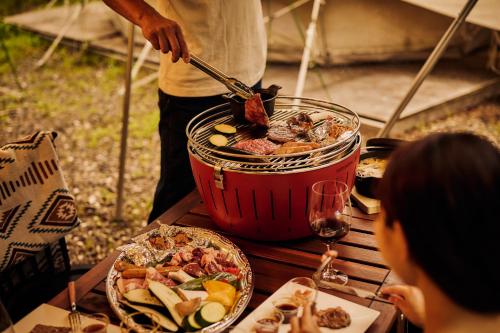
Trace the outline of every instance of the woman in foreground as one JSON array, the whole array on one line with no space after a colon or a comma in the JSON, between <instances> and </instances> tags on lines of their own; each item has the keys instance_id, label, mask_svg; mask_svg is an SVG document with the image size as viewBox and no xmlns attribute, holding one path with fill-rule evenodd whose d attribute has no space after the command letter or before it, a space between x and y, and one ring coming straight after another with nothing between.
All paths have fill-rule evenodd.
<instances>
[{"instance_id":1,"label":"woman in foreground","mask_svg":"<svg viewBox=\"0 0 500 333\"><path fill-rule=\"evenodd\" d=\"M490 143L472 134L460 133L456 134L435 134L403 146L393 153L384 175L380 188L382 211L374 225L377 241L384 259L407 285L391 286L381 290L415 324L424 328L425 333L456 333L467 332L496 333L500 331L500 151ZM308 310L301 320L294 318L292 332L318 332Z\"/></svg>"}]
</instances>

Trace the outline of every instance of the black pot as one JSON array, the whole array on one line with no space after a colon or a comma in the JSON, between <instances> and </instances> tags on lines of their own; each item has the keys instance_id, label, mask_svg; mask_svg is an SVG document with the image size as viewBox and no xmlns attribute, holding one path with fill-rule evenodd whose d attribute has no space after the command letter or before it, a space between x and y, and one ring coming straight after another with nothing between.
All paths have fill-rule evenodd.
<instances>
[{"instance_id":1,"label":"black pot","mask_svg":"<svg viewBox=\"0 0 500 333\"><path fill-rule=\"evenodd\" d=\"M391 153L401 144L406 142L402 140L386 138L372 138L367 141L365 150L360 155L360 161L370 158L388 159ZM358 193L367 197L378 199L377 192L379 184L382 178L376 177L361 177L356 174L355 181L356 189Z\"/></svg>"},{"instance_id":2,"label":"black pot","mask_svg":"<svg viewBox=\"0 0 500 333\"><path fill-rule=\"evenodd\" d=\"M276 96L277 98L278 90L282 88L276 85L272 85L265 89L254 89L254 93L260 93L264 108L268 116L270 117L273 115ZM240 123L247 123L245 116L245 99L242 98L233 93L227 94L222 96L229 101L231 110L236 121Z\"/></svg>"}]
</instances>

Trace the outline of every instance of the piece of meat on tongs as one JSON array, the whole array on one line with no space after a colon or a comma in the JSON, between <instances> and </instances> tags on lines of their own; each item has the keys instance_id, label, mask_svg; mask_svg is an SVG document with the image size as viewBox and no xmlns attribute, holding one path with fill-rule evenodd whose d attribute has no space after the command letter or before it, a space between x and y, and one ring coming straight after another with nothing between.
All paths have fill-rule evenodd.
<instances>
[{"instance_id":1,"label":"piece of meat on tongs","mask_svg":"<svg viewBox=\"0 0 500 333\"><path fill-rule=\"evenodd\" d=\"M269 127L269 118L265 110L261 97L259 93L255 93L252 97L248 98L245 102L245 119L250 122L267 128Z\"/></svg>"}]
</instances>

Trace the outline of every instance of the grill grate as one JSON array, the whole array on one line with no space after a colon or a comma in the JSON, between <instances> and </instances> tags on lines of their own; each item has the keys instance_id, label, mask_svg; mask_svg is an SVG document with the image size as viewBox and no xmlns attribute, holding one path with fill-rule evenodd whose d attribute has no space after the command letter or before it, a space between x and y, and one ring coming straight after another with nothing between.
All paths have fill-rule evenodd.
<instances>
[{"instance_id":1,"label":"grill grate","mask_svg":"<svg viewBox=\"0 0 500 333\"><path fill-rule=\"evenodd\" d=\"M254 155L236 154L218 150L208 142L208 138L215 133L213 129L215 125L224 123L229 124L237 128L237 133L228 137L228 145L232 146L237 142L242 140L265 137L266 130L257 130L251 126L237 123L231 113L229 104L221 105L203 112L196 116L187 126L188 146L190 152L208 164L221 166L222 168L250 172L286 172L318 167L332 163L349 153L353 148L358 137L360 122L357 114L341 106L331 103L312 99L289 97L277 97L274 114L270 118L270 122L283 121L302 112L312 115L319 112L329 112L336 124L349 126L353 129L351 134L338 141L326 146L306 152L282 155ZM325 120L315 122L314 128L322 125Z\"/></svg>"}]
</instances>

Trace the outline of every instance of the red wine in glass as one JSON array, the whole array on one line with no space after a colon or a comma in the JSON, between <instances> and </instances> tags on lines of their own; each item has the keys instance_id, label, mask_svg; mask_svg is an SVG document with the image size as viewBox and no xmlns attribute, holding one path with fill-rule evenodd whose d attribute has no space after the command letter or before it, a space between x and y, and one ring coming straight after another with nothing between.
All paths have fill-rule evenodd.
<instances>
[{"instance_id":1,"label":"red wine in glass","mask_svg":"<svg viewBox=\"0 0 500 333\"><path fill-rule=\"evenodd\" d=\"M313 184L308 209L309 210L308 219L312 233L326 245L326 249L330 250L335 243L349 233L350 229L350 223L352 215L349 197L349 189L346 183L333 180L326 180ZM346 274L335 269L331 261L321 272L317 272L313 277L317 280L332 282L340 284L347 284L348 278Z\"/></svg>"},{"instance_id":2,"label":"red wine in glass","mask_svg":"<svg viewBox=\"0 0 500 333\"><path fill-rule=\"evenodd\" d=\"M321 241L328 242L335 242L341 239L349 233L350 229L350 224L346 218L340 214L328 217L321 217L317 219L310 222L311 228L313 232Z\"/></svg>"}]
</instances>

